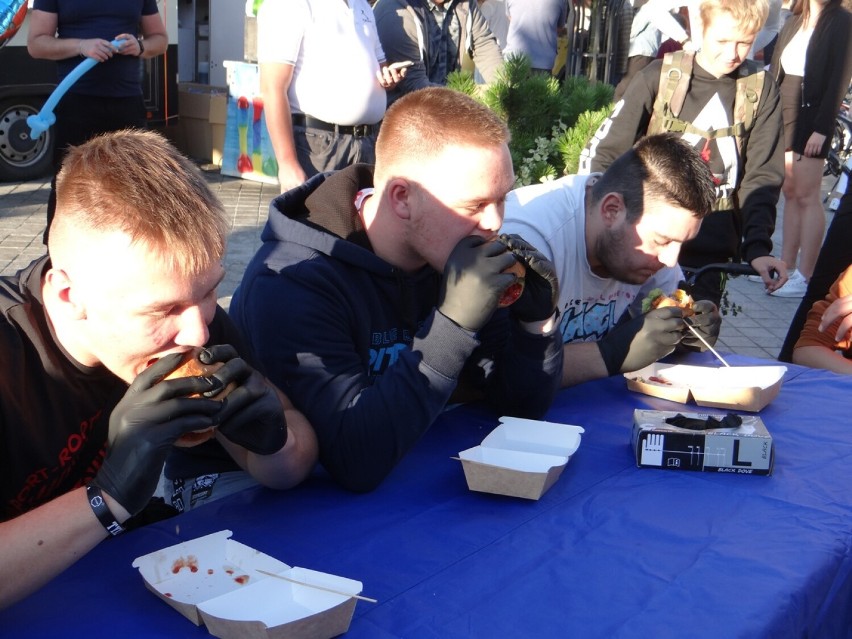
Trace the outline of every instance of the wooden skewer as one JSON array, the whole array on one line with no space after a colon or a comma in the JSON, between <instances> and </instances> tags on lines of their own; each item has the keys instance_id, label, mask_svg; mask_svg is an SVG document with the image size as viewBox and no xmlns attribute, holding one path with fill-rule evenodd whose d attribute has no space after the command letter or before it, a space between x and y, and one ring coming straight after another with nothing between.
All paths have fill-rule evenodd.
<instances>
[{"instance_id":1,"label":"wooden skewer","mask_svg":"<svg viewBox=\"0 0 852 639\"><path fill-rule=\"evenodd\" d=\"M731 367L726 361L705 339L690 323L684 322L690 330L709 350L725 367Z\"/></svg>"},{"instance_id":2,"label":"wooden skewer","mask_svg":"<svg viewBox=\"0 0 852 639\"><path fill-rule=\"evenodd\" d=\"M309 587L328 592L372 603L377 603L378 600L363 596L349 593L310 583L301 581L275 573L260 569L254 569L258 572L265 575L283 580L296 584Z\"/></svg>"}]
</instances>

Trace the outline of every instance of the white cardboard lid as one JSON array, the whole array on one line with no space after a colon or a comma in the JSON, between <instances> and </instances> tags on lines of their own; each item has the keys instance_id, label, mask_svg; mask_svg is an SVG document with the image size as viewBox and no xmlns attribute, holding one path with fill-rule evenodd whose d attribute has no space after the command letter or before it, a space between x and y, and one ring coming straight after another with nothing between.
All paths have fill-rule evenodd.
<instances>
[{"instance_id":1,"label":"white cardboard lid","mask_svg":"<svg viewBox=\"0 0 852 639\"><path fill-rule=\"evenodd\" d=\"M482 442L483 447L495 448L559 456L569 457L576 451L579 446L584 429L579 426L505 416L500 418L500 425L491 432Z\"/></svg>"}]
</instances>

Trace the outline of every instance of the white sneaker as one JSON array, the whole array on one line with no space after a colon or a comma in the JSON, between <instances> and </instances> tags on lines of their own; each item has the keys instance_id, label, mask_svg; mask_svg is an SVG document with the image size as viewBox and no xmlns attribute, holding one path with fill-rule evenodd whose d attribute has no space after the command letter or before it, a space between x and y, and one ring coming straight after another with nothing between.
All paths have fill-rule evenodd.
<instances>
[{"instance_id":1,"label":"white sneaker","mask_svg":"<svg viewBox=\"0 0 852 639\"><path fill-rule=\"evenodd\" d=\"M790 274L787 282L780 288L770 294L777 297L794 298L800 298L804 296L807 290L807 282L803 276L796 270Z\"/></svg>"}]
</instances>

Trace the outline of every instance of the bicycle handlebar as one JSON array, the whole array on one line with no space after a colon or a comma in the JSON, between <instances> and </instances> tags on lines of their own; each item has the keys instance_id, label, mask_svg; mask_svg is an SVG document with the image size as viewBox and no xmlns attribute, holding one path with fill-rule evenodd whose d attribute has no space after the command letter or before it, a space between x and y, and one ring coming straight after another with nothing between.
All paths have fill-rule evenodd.
<instances>
[{"instance_id":1,"label":"bicycle handlebar","mask_svg":"<svg viewBox=\"0 0 852 639\"><path fill-rule=\"evenodd\" d=\"M706 272L719 271L731 275L739 276L740 275L756 275L757 271L748 264L737 262L724 262L722 263L713 263L694 269L683 267L686 284L690 286L694 285L697 278Z\"/></svg>"}]
</instances>

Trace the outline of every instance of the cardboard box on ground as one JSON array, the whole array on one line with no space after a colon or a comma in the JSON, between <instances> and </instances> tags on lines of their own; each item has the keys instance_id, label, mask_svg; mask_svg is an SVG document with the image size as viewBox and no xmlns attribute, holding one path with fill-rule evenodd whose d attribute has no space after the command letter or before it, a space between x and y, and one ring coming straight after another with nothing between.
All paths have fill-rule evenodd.
<instances>
[{"instance_id":1,"label":"cardboard box on ground","mask_svg":"<svg viewBox=\"0 0 852 639\"><path fill-rule=\"evenodd\" d=\"M228 111L228 88L194 83L180 83L178 100L179 118L179 131L177 135L176 144L183 153L196 160L221 165L224 151L225 130Z\"/></svg>"}]
</instances>

